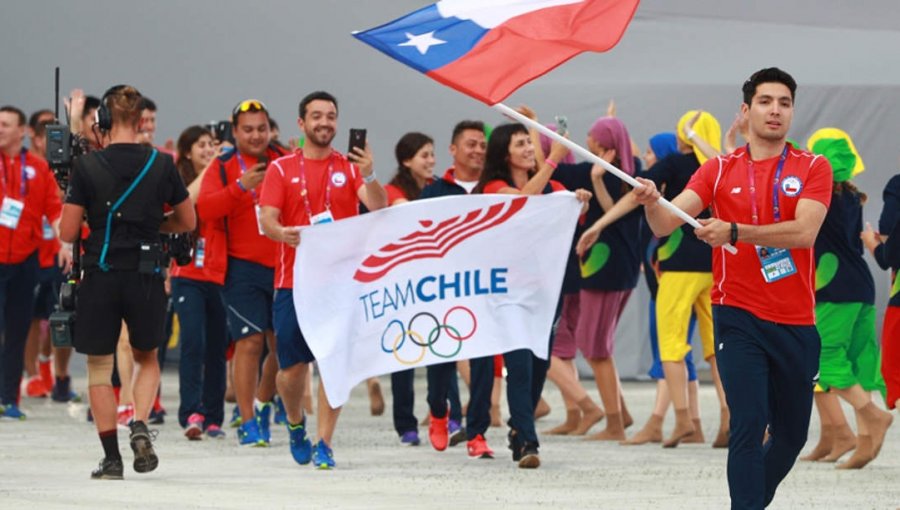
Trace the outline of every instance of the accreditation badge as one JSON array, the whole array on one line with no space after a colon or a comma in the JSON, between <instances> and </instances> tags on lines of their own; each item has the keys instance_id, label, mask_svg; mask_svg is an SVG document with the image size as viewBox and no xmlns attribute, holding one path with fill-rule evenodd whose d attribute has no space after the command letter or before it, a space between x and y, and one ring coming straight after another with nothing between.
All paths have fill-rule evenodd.
<instances>
[{"instance_id":1,"label":"accreditation badge","mask_svg":"<svg viewBox=\"0 0 900 510\"><path fill-rule=\"evenodd\" d=\"M788 249L759 246L754 246L761 265L761 271L766 283L771 283L790 276L797 272L796 266Z\"/></svg>"},{"instance_id":2,"label":"accreditation badge","mask_svg":"<svg viewBox=\"0 0 900 510\"><path fill-rule=\"evenodd\" d=\"M21 218L24 208L24 202L8 197L4 197L0 211L0 226L8 228L12 230L16 229Z\"/></svg>"}]
</instances>

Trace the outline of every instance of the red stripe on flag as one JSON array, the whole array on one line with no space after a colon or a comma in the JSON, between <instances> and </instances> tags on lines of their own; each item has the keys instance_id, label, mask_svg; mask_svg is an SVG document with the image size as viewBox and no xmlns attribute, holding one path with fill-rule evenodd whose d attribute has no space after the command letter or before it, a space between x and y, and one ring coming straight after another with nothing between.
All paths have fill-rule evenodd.
<instances>
[{"instance_id":1,"label":"red stripe on flag","mask_svg":"<svg viewBox=\"0 0 900 510\"><path fill-rule=\"evenodd\" d=\"M602 52L610 49L619 42L638 5L638 0L588 0L581 3L550 7L515 17L489 31L468 53L459 59L425 74L430 77L490 105L498 103L524 84L550 71L581 52L588 51Z\"/></svg>"}]
</instances>

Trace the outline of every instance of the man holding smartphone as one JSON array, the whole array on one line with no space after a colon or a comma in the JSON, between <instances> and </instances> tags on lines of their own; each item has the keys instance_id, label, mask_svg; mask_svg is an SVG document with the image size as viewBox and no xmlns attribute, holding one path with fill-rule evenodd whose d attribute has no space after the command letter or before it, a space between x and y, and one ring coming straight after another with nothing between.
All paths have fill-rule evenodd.
<instances>
[{"instance_id":1,"label":"man holding smartphone","mask_svg":"<svg viewBox=\"0 0 900 510\"><path fill-rule=\"evenodd\" d=\"M351 135L351 153L345 156L334 150L331 145L336 132L338 112L337 100L329 93L320 91L309 94L300 102L298 125L307 140L301 150L274 161L266 175L261 194L261 224L266 236L279 243L275 279L274 323L278 340L277 351L280 370L277 377L278 390L286 409L291 453L296 462L307 465L311 460L316 468L327 469L334 467L331 442L340 410L332 408L328 402L323 386L319 384L317 442L314 449L306 433L306 421L301 402L309 366L315 359L298 325L292 294L295 249L302 242L299 227L330 222L358 215L360 202L373 211L387 206L387 194L374 175L372 156L362 130L352 130L357 135Z\"/></svg>"},{"instance_id":2,"label":"man holding smartphone","mask_svg":"<svg viewBox=\"0 0 900 510\"><path fill-rule=\"evenodd\" d=\"M267 446L269 442L269 425L275 388L274 380L277 367L275 356L275 338L272 326L272 309L275 256L275 244L263 235L259 220L259 187L264 178L268 161L282 156L284 152L269 144L269 116L265 104L253 99L240 102L232 112L232 123L236 149L212 161L210 171L205 171L197 203L197 211L202 220L218 226L227 235L214 237L220 240L220 246L206 245L207 251L227 250L228 264L223 293L227 311L230 336L236 343L234 357L234 386L241 419L238 438L241 445ZM261 377L259 367L265 341L269 352L263 364Z\"/></svg>"}]
</instances>

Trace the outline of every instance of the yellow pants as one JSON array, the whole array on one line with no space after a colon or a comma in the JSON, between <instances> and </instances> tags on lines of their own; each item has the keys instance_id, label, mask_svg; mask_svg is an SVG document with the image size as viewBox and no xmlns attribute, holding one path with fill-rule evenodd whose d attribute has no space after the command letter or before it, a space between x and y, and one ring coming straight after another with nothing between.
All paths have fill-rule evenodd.
<instances>
[{"instance_id":1,"label":"yellow pants","mask_svg":"<svg viewBox=\"0 0 900 510\"><path fill-rule=\"evenodd\" d=\"M692 349L686 340L692 311L696 314L705 360L714 355L714 337L710 294L713 283L712 274L703 272L679 272L670 271L661 273L656 301L657 322L660 358L663 362L681 362Z\"/></svg>"}]
</instances>

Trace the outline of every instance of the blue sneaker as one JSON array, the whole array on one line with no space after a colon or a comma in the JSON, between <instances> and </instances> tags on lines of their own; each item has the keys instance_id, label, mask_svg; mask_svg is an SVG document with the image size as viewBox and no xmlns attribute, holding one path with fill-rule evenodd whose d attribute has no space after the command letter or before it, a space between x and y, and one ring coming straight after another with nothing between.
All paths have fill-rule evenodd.
<instances>
[{"instance_id":1,"label":"blue sneaker","mask_svg":"<svg viewBox=\"0 0 900 510\"><path fill-rule=\"evenodd\" d=\"M26 419L26 415L20 410L16 404L6 404L4 407L3 412L0 416L3 418L22 421Z\"/></svg>"},{"instance_id":2,"label":"blue sneaker","mask_svg":"<svg viewBox=\"0 0 900 510\"><path fill-rule=\"evenodd\" d=\"M260 434L258 423L255 419L241 425L238 429L238 437L240 445L263 446L268 446L268 443L263 440Z\"/></svg>"},{"instance_id":3,"label":"blue sneaker","mask_svg":"<svg viewBox=\"0 0 900 510\"><path fill-rule=\"evenodd\" d=\"M461 426L460 422L449 418L448 423L449 446L454 446L467 440L465 428Z\"/></svg>"},{"instance_id":4,"label":"blue sneaker","mask_svg":"<svg viewBox=\"0 0 900 510\"><path fill-rule=\"evenodd\" d=\"M286 415L286 411L282 400L280 396L276 395L273 400L276 408L273 420L274 424L283 424L287 426L288 422Z\"/></svg>"},{"instance_id":5,"label":"blue sneaker","mask_svg":"<svg viewBox=\"0 0 900 510\"><path fill-rule=\"evenodd\" d=\"M420 446L420 439L417 430L412 430L403 433L400 438L402 444L413 446Z\"/></svg>"},{"instance_id":6,"label":"blue sneaker","mask_svg":"<svg viewBox=\"0 0 900 510\"><path fill-rule=\"evenodd\" d=\"M306 425L305 416L301 423L297 425L287 425L290 441L290 449L292 456L297 463L303 465L310 463L313 451L312 444L306 433L305 425Z\"/></svg>"},{"instance_id":7,"label":"blue sneaker","mask_svg":"<svg viewBox=\"0 0 900 510\"><path fill-rule=\"evenodd\" d=\"M316 444L312 459L313 465L318 469L325 470L329 470L335 467L335 463L333 457L333 451L322 439Z\"/></svg>"},{"instance_id":8,"label":"blue sneaker","mask_svg":"<svg viewBox=\"0 0 900 510\"><path fill-rule=\"evenodd\" d=\"M231 428L235 428L239 427L242 423L242 416L240 412L239 406L236 405L233 410L232 416L229 425Z\"/></svg>"},{"instance_id":9,"label":"blue sneaker","mask_svg":"<svg viewBox=\"0 0 900 510\"><path fill-rule=\"evenodd\" d=\"M267 444L269 444L271 439L270 425L273 406L272 402L265 402L255 409L255 418L258 424L261 439Z\"/></svg>"}]
</instances>

